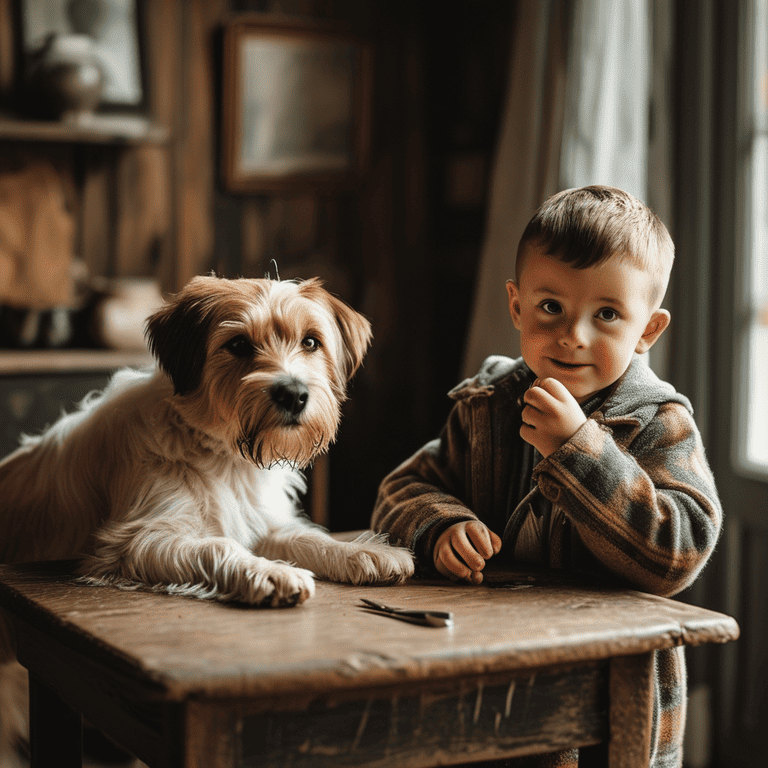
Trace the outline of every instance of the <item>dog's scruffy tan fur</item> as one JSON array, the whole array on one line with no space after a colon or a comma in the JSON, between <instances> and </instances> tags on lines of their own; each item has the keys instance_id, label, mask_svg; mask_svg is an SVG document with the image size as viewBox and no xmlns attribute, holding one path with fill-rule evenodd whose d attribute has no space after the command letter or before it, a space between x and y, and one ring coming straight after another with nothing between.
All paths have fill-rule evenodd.
<instances>
[{"instance_id":1,"label":"dog's scruffy tan fur","mask_svg":"<svg viewBox=\"0 0 768 768\"><path fill-rule=\"evenodd\" d=\"M83 557L81 573L88 581L128 587L147 587L176 594L259 605L286 606L303 602L314 593L314 577L357 584L400 581L413 573L412 553L369 536L350 543L338 541L300 515L298 500L306 485L301 473L335 438L347 383L361 363L371 338L369 322L323 288L317 279L300 282L259 279L230 280L198 276L147 321L147 338L159 365L155 370L117 372L104 392L90 396L40 436L26 438L20 448L0 463L0 563ZM0 661L13 659L6 632L0 625ZM9 729L9 711L0 712L0 732ZM0 686L12 671L0 668Z\"/></svg>"}]
</instances>

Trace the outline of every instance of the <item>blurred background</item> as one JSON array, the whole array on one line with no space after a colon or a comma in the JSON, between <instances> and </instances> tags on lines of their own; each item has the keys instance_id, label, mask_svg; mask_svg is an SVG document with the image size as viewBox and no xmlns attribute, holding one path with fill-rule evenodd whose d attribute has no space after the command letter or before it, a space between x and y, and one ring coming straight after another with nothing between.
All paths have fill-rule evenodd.
<instances>
[{"instance_id":1,"label":"blurred background","mask_svg":"<svg viewBox=\"0 0 768 768\"><path fill-rule=\"evenodd\" d=\"M734 615L742 627L739 642L690 651L689 722L686 755L688 768L751 768L764 764L768 743L768 655L761 640L768 628L768 237L768 0L225 0L0 0L0 449L11 452L20 432L40 429L120 366L147 364L142 322L166 294L200 273L261 278L275 258L282 279L316 277L373 321L374 345L352 385L338 442L313 471L308 510L333 531L367 527L378 483L385 474L437 433L451 405L445 393L490 354L518 354L504 292L521 230L541 201L559 189L591 183L619 185L646 201L666 223L677 246L677 262L665 303L673 324L651 354L650 365L692 399L723 501L727 523L718 549L703 577L680 598Z\"/></svg>"}]
</instances>

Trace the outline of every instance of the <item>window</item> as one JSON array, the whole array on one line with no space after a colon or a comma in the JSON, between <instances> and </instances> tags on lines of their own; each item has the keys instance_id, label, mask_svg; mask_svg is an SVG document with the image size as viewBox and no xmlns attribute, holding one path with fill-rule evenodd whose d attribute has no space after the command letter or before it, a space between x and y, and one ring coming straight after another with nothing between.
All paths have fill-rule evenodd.
<instances>
[{"instance_id":1,"label":"window","mask_svg":"<svg viewBox=\"0 0 768 768\"><path fill-rule=\"evenodd\" d=\"M736 369L740 434L735 442L738 447L737 464L740 468L763 476L768 474L768 0L753 0L747 6L747 13L751 16L744 27L751 32L743 63L746 69L744 81L750 85L742 93L743 102L740 109L742 131L741 184L743 240L741 246L745 268L737 302L740 318L741 365Z\"/></svg>"}]
</instances>

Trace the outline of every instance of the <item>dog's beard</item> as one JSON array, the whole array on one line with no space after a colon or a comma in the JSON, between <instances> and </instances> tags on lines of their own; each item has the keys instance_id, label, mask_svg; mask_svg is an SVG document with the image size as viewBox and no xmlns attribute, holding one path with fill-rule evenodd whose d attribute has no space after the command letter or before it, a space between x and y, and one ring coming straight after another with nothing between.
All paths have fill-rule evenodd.
<instances>
[{"instance_id":1,"label":"dog's beard","mask_svg":"<svg viewBox=\"0 0 768 768\"><path fill-rule=\"evenodd\" d=\"M268 418L250 428L246 427L238 440L238 450L242 457L261 468L270 468L277 465L286 465L299 469L303 469L312 464L315 459L327 450L336 435L323 431L310 424L291 423L287 424L281 418L273 419ZM264 423L270 421L279 421L283 423L265 427Z\"/></svg>"},{"instance_id":2,"label":"dog's beard","mask_svg":"<svg viewBox=\"0 0 768 768\"><path fill-rule=\"evenodd\" d=\"M295 416L276 405L269 394L272 378L251 375L246 382L241 382L232 413L233 427L239 426L236 432L232 432L233 447L242 457L261 468L268 468L277 465L286 465L301 469L306 468L320 455L326 452L335 439L340 417L340 409L338 399L330 387L316 381L308 382L309 396L306 408L299 414Z\"/></svg>"},{"instance_id":3,"label":"dog's beard","mask_svg":"<svg viewBox=\"0 0 768 768\"><path fill-rule=\"evenodd\" d=\"M259 431L249 436L241 436L238 446L240 453L245 459L250 461L260 468L271 468L275 466L290 466L297 469L302 469L312 464L316 457L325 452L332 441L322 434L313 435L311 438L303 437L297 439L295 435L297 428L283 428L277 431L272 431L267 434Z\"/></svg>"}]
</instances>

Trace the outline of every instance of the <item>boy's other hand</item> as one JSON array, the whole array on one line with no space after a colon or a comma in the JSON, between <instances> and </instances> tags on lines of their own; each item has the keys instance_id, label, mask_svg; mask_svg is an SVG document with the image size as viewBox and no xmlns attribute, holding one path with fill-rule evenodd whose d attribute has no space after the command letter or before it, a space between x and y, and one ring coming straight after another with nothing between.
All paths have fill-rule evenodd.
<instances>
[{"instance_id":1,"label":"boy's other hand","mask_svg":"<svg viewBox=\"0 0 768 768\"><path fill-rule=\"evenodd\" d=\"M546 378L541 380L536 380L531 388L524 395L525 406L522 412L523 425L520 430L521 437L536 448L544 458L557 450L574 435L577 430L586 422L586 418L579 404L562 383L554 378Z\"/></svg>"},{"instance_id":2,"label":"boy's other hand","mask_svg":"<svg viewBox=\"0 0 768 768\"><path fill-rule=\"evenodd\" d=\"M462 521L447 528L439 537L434 548L434 563L439 573L453 580L466 580L479 585L483 580L482 570L487 560L500 551L502 542L496 534L479 521Z\"/></svg>"}]
</instances>

